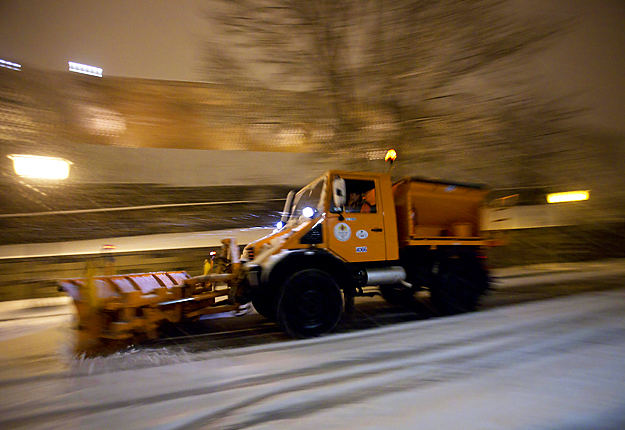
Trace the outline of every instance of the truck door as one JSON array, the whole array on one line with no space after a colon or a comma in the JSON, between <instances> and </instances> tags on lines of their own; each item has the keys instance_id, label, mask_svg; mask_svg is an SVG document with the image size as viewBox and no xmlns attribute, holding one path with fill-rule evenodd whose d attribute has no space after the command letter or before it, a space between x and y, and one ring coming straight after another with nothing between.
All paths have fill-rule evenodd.
<instances>
[{"instance_id":1,"label":"truck door","mask_svg":"<svg viewBox=\"0 0 625 430\"><path fill-rule=\"evenodd\" d=\"M326 215L328 229L327 233L329 249L349 262L381 261L386 260L386 251L383 212L379 195L376 191L379 187L378 179L351 179L345 175L346 194L347 202L342 213L330 213ZM340 208L335 208L330 212L337 212Z\"/></svg>"}]
</instances>

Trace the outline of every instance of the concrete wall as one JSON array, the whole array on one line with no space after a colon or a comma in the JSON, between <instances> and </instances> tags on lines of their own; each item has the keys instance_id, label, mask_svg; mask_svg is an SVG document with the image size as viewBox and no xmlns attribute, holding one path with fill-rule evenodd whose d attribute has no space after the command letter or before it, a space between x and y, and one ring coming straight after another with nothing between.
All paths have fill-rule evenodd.
<instances>
[{"instance_id":1,"label":"concrete wall","mask_svg":"<svg viewBox=\"0 0 625 430\"><path fill-rule=\"evenodd\" d=\"M590 225L508 230L501 233L502 245L488 249L488 265L492 268L496 268L529 264L563 262L625 257L625 223L602 223ZM4 259L0 259L0 301L59 296L65 295L57 291L55 284L57 279L84 277L86 262L95 261L99 273L103 273L105 254L86 253L78 255L65 255ZM139 273L143 272L184 270L193 275L201 274L203 261L215 247L208 246L204 248L167 249L114 253L116 267L119 273Z\"/></svg>"},{"instance_id":2,"label":"concrete wall","mask_svg":"<svg viewBox=\"0 0 625 430\"><path fill-rule=\"evenodd\" d=\"M594 216L593 208L590 202L586 201L568 203L516 206L497 208L487 208L483 211L482 224L482 229L488 231L553 227L575 225L583 224L592 220Z\"/></svg>"},{"instance_id":3,"label":"concrete wall","mask_svg":"<svg viewBox=\"0 0 625 430\"><path fill-rule=\"evenodd\" d=\"M130 148L83 144L65 158L72 162L69 181L83 183L147 183L171 186L253 185L265 184L280 185L295 185L308 183L325 169L325 164L312 158L313 154L280 152L175 149L153 148Z\"/></svg>"}]
</instances>

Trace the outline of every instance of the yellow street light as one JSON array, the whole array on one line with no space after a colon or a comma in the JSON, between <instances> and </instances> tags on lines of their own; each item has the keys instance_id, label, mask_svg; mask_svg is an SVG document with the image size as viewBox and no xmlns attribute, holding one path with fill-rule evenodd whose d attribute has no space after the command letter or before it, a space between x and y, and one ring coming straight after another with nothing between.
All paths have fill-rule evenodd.
<instances>
[{"instance_id":1,"label":"yellow street light","mask_svg":"<svg viewBox=\"0 0 625 430\"><path fill-rule=\"evenodd\" d=\"M564 192L548 194L547 197L547 203L556 203L571 202L589 200L589 191L571 191L569 192Z\"/></svg>"},{"instance_id":2,"label":"yellow street light","mask_svg":"<svg viewBox=\"0 0 625 430\"><path fill-rule=\"evenodd\" d=\"M69 176L70 165L73 163L61 158L29 155L16 154L7 156L13 161L16 174L23 177L39 179L52 179L63 180Z\"/></svg>"}]
</instances>

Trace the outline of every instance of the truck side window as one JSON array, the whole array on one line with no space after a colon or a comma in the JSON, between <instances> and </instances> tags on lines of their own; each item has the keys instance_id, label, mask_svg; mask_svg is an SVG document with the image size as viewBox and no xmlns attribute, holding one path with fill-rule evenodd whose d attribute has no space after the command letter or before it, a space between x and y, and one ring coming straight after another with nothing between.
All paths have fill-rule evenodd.
<instances>
[{"instance_id":1,"label":"truck side window","mask_svg":"<svg viewBox=\"0 0 625 430\"><path fill-rule=\"evenodd\" d=\"M370 180L351 180L347 179L346 184L347 204L345 208L345 212L356 213L377 213L375 190L375 182Z\"/></svg>"}]
</instances>

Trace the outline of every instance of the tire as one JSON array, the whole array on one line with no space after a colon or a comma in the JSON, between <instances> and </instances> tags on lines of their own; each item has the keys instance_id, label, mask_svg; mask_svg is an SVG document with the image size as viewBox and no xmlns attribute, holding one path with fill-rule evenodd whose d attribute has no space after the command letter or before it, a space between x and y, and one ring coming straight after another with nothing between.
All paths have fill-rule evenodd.
<instances>
[{"instance_id":1,"label":"tire","mask_svg":"<svg viewBox=\"0 0 625 430\"><path fill-rule=\"evenodd\" d=\"M488 277L486 272L477 259L473 258L451 258L440 263L437 280L431 287L431 303L441 315L450 315L468 312L475 310L480 298L486 291L488 287Z\"/></svg>"},{"instance_id":2,"label":"tire","mask_svg":"<svg viewBox=\"0 0 625 430\"><path fill-rule=\"evenodd\" d=\"M334 329L341 317L343 306L343 299L341 291L335 280L328 273L315 269L307 269L295 273L284 283L279 293L277 311L278 324L289 335L296 338L304 338L315 337L328 332Z\"/></svg>"},{"instance_id":3,"label":"tire","mask_svg":"<svg viewBox=\"0 0 625 430\"><path fill-rule=\"evenodd\" d=\"M276 294L271 291L261 291L256 294L256 298L252 299L252 304L257 313L271 321L277 321L277 315Z\"/></svg>"},{"instance_id":4,"label":"tire","mask_svg":"<svg viewBox=\"0 0 625 430\"><path fill-rule=\"evenodd\" d=\"M405 306L410 305L414 300L414 290L403 285L392 284L390 285L380 285L379 289L382 296L386 302L392 305Z\"/></svg>"}]
</instances>

